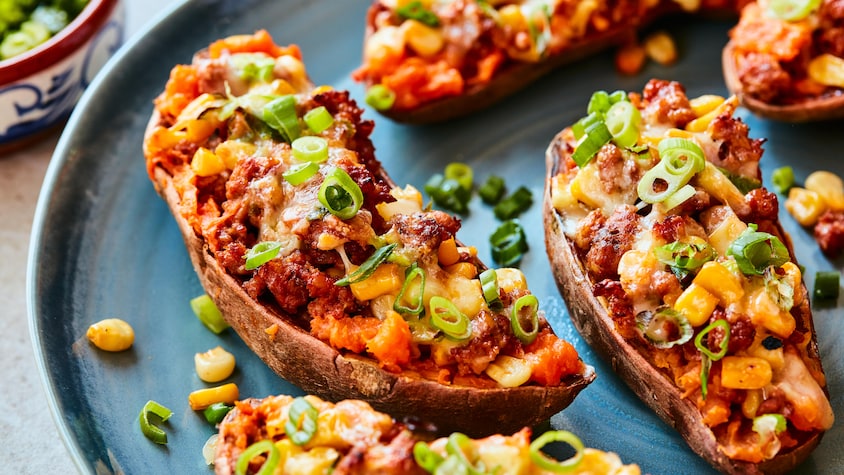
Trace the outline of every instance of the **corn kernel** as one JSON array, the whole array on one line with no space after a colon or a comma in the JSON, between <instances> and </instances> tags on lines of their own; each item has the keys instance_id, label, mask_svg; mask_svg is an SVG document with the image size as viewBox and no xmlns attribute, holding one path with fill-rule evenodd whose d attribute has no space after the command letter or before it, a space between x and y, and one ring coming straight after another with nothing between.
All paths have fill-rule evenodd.
<instances>
[{"instance_id":1,"label":"corn kernel","mask_svg":"<svg viewBox=\"0 0 844 475\"><path fill-rule=\"evenodd\" d=\"M677 59L677 53L676 46L672 37L666 32L660 31L652 34L645 38L643 43L647 56L661 65L669 65L674 63Z\"/></svg>"},{"instance_id":2,"label":"corn kernel","mask_svg":"<svg viewBox=\"0 0 844 475\"><path fill-rule=\"evenodd\" d=\"M403 274L397 265L392 263L383 263L376 268L372 275L362 281L350 284L350 288L356 299L363 301L370 300L382 295L389 293L396 292L400 289L403 283Z\"/></svg>"},{"instance_id":3,"label":"corn kernel","mask_svg":"<svg viewBox=\"0 0 844 475\"><path fill-rule=\"evenodd\" d=\"M521 270L514 268L500 268L496 270L497 282L500 289L507 293L509 293L515 290L527 290L527 282L525 276Z\"/></svg>"},{"instance_id":4,"label":"corn kernel","mask_svg":"<svg viewBox=\"0 0 844 475\"><path fill-rule=\"evenodd\" d=\"M484 371L488 376L494 380L501 386L506 388L517 387L522 385L528 381L531 375L531 366L524 360L504 355L499 355L494 362L490 363Z\"/></svg>"},{"instance_id":5,"label":"corn kernel","mask_svg":"<svg viewBox=\"0 0 844 475\"><path fill-rule=\"evenodd\" d=\"M695 177L695 183L720 202L726 204L738 214L742 215L750 211L749 206L745 200L745 194L740 191L733 182L712 163L707 161L704 170L698 173Z\"/></svg>"},{"instance_id":6,"label":"corn kernel","mask_svg":"<svg viewBox=\"0 0 844 475\"><path fill-rule=\"evenodd\" d=\"M755 390L747 390L744 401L742 403L742 414L748 419L752 419L756 417L759 406L760 407L762 400L762 391L754 389Z\"/></svg>"},{"instance_id":7,"label":"corn kernel","mask_svg":"<svg viewBox=\"0 0 844 475\"><path fill-rule=\"evenodd\" d=\"M785 202L785 208L795 219L799 223L803 226L812 226L817 222L820 216L826 209L826 204L817 192L798 187L792 187L789 191L788 197Z\"/></svg>"},{"instance_id":8,"label":"corn kernel","mask_svg":"<svg viewBox=\"0 0 844 475\"><path fill-rule=\"evenodd\" d=\"M215 148L214 152L224 163L227 169L232 170L234 169L239 159L241 158L250 156L255 153L257 147L253 144L247 142L243 142L235 140L228 140L221 143Z\"/></svg>"},{"instance_id":9,"label":"corn kernel","mask_svg":"<svg viewBox=\"0 0 844 475\"><path fill-rule=\"evenodd\" d=\"M226 165L220 157L219 157L213 152L201 146L195 153L190 165L195 174L202 177L206 177L215 175L221 173L226 170Z\"/></svg>"},{"instance_id":10,"label":"corn kernel","mask_svg":"<svg viewBox=\"0 0 844 475\"><path fill-rule=\"evenodd\" d=\"M416 20L410 19L402 23L401 28L404 32L405 40L408 46L420 56L425 57L430 57L435 55L441 51L445 43L442 33L438 29L430 27Z\"/></svg>"},{"instance_id":11,"label":"corn kernel","mask_svg":"<svg viewBox=\"0 0 844 475\"><path fill-rule=\"evenodd\" d=\"M788 311L782 310L771 295L769 290L763 287L751 293L748 297L748 306L747 311L751 320L754 325L763 327L781 338L786 338L792 334L796 327L796 323L794 318Z\"/></svg>"},{"instance_id":12,"label":"corn kernel","mask_svg":"<svg viewBox=\"0 0 844 475\"><path fill-rule=\"evenodd\" d=\"M712 121L717 115L717 110L713 110L693 120L686 124L685 130L696 133L699 132L705 132Z\"/></svg>"},{"instance_id":13,"label":"corn kernel","mask_svg":"<svg viewBox=\"0 0 844 475\"><path fill-rule=\"evenodd\" d=\"M200 379L206 382L219 382L229 377L233 373L235 366L235 356L222 348L222 347L218 346L203 353L196 353L194 357L196 372Z\"/></svg>"},{"instance_id":14,"label":"corn kernel","mask_svg":"<svg viewBox=\"0 0 844 475\"><path fill-rule=\"evenodd\" d=\"M726 306L736 302L744 295L744 291L740 277L735 274L718 262L710 261L704 264L693 281L693 283L703 288L711 294L717 297L722 305Z\"/></svg>"},{"instance_id":15,"label":"corn kernel","mask_svg":"<svg viewBox=\"0 0 844 475\"><path fill-rule=\"evenodd\" d=\"M694 139L694 134L686 130L679 129L675 128L670 128L665 132L664 137L673 137L690 139Z\"/></svg>"},{"instance_id":16,"label":"corn kernel","mask_svg":"<svg viewBox=\"0 0 844 475\"><path fill-rule=\"evenodd\" d=\"M191 392L188 397L189 406L194 410L203 410L215 403L222 403L231 404L239 399L239 391L238 386L234 383L229 383L220 386L202 389Z\"/></svg>"},{"instance_id":17,"label":"corn kernel","mask_svg":"<svg viewBox=\"0 0 844 475\"><path fill-rule=\"evenodd\" d=\"M725 98L721 96L712 94L705 94L692 99L689 101L692 110L698 118L717 109L725 100Z\"/></svg>"},{"instance_id":18,"label":"corn kernel","mask_svg":"<svg viewBox=\"0 0 844 475\"><path fill-rule=\"evenodd\" d=\"M674 309L683 313L687 318L690 324L696 327L705 323L709 318L719 302L719 298L709 292L701 286L693 283L683 291L674 304Z\"/></svg>"},{"instance_id":19,"label":"corn kernel","mask_svg":"<svg viewBox=\"0 0 844 475\"><path fill-rule=\"evenodd\" d=\"M114 318L102 320L89 326L85 336L97 347L104 351L117 352L126 350L130 348L134 341L134 330L128 323L120 319Z\"/></svg>"},{"instance_id":20,"label":"corn kernel","mask_svg":"<svg viewBox=\"0 0 844 475\"><path fill-rule=\"evenodd\" d=\"M187 120L186 127L186 137L188 141L196 143L204 142L209 137L213 134L217 126L213 121L203 119Z\"/></svg>"},{"instance_id":21,"label":"corn kernel","mask_svg":"<svg viewBox=\"0 0 844 475\"><path fill-rule=\"evenodd\" d=\"M469 279L474 279L477 275L477 267L473 263L467 262L458 262L458 263L447 266L444 270L449 273L452 274L460 275Z\"/></svg>"},{"instance_id":22,"label":"corn kernel","mask_svg":"<svg viewBox=\"0 0 844 475\"><path fill-rule=\"evenodd\" d=\"M439 246L437 254L439 263L441 267L449 266L458 262L460 257L457 248L455 238L451 238L444 241Z\"/></svg>"},{"instance_id":23,"label":"corn kernel","mask_svg":"<svg viewBox=\"0 0 844 475\"><path fill-rule=\"evenodd\" d=\"M722 366L721 371L721 383L723 387L734 389L760 389L770 384L772 377L772 369L769 363L762 358L746 356L727 356L721 359Z\"/></svg>"},{"instance_id":24,"label":"corn kernel","mask_svg":"<svg viewBox=\"0 0 844 475\"><path fill-rule=\"evenodd\" d=\"M807 72L809 77L814 81L824 85L844 88L844 59L838 57L831 54L826 53L813 58L809 63Z\"/></svg>"},{"instance_id":25,"label":"corn kernel","mask_svg":"<svg viewBox=\"0 0 844 475\"><path fill-rule=\"evenodd\" d=\"M815 171L808 176L805 181L804 186L807 190L813 191L819 194L828 207L836 211L844 210L844 181L837 175L828 171Z\"/></svg>"},{"instance_id":26,"label":"corn kernel","mask_svg":"<svg viewBox=\"0 0 844 475\"><path fill-rule=\"evenodd\" d=\"M731 244L747 227L745 223L732 212L727 216L709 233L708 238L710 243L719 255L726 255L728 249Z\"/></svg>"}]
</instances>

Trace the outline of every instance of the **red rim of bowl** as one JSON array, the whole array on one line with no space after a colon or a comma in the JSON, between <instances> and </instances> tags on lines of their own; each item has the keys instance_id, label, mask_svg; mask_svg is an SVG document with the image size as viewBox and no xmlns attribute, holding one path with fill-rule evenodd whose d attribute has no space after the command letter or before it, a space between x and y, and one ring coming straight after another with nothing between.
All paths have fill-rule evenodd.
<instances>
[{"instance_id":1,"label":"red rim of bowl","mask_svg":"<svg viewBox=\"0 0 844 475\"><path fill-rule=\"evenodd\" d=\"M0 85L12 83L36 73L69 56L96 34L102 27L111 15L120 0L90 0L89 4L64 28L46 42L28 51L9 59L0 61Z\"/></svg>"}]
</instances>

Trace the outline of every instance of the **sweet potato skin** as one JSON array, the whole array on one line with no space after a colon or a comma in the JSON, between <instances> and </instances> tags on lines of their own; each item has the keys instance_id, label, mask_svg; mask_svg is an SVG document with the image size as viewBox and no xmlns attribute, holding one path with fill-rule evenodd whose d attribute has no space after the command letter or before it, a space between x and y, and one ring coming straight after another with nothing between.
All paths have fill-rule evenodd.
<instances>
[{"instance_id":1,"label":"sweet potato skin","mask_svg":"<svg viewBox=\"0 0 844 475\"><path fill-rule=\"evenodd\" d=\"M559 133L551 142L546 153L546 166L547 176L544 194L543 214L546 248L556 283L568 309L572 322L585 340L602 358L612 366L613 370L634 392L645 403L665 422L675 428L694 451L721 472L731 474L781 474L789 472L807 458L821 440L823 433L819 433L788 452L759 464L731 460L720 452L714 435L703 422L700 412L690 400L684 398L674 383L654 369L642 355L614 330L615 324L604 307L592 291L592 285L580 259L573 250L573 245L564 234L560 218L552 205L550 184L564 158L560 154L563 140ZM804 307L803 318L807 328L811 328L812 336L809 352L815 360L819 360L817 344L808 307ZM781 229L779 233L793 256L790 241Z\"/></svg>"},{"instance_id":2,"label":"sweet potato skin","mask_svg":"<svg viewBox=\"0 0 844 475\"><path fill-rule=\"evenodd\" d=\"M297 324L294 318L253 300L237 280L229 275L180 212L179 197L171 176L161 167L153 169L153 184L158 193L166 202L178 225L194 268L206 292L218 306L227 321L249 347L277 374L306 392L331 401L358 399L367 401L377 410L388 413L396 419L430 426L438 433L462 432L475 438L501 432L511 432L543 422L569 405L579 393L595 379L594 368L585 364L583 373L569 378L559 385L545 387L530 385L514 388L478 388L454 384L446 385L407 372L395 373L382 369L375 360L352 354L341 353L313 336ZM159 122L158 115L153 115L147 129L148 134ZM387 182L393 184L392 180L381 170Z\"/></svg>"}]
</instances>

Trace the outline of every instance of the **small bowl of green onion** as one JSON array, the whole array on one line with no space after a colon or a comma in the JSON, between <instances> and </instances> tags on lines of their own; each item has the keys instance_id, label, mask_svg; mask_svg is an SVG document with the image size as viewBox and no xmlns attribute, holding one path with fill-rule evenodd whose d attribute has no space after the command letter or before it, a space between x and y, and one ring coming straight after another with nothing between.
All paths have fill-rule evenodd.
<instances>
[{"instance_id":1,"label":"small bowl of green onion","mask_svg":"<svg viewBox=\"0 0 844 475\"><path fill-rule=\"evenodd\" d=\"M60 125L69 115L81 94L104 64L124 42L124 9L120 0L0 0L0 153L30 142L44 132Z\"/></svg>"}]
</instances>

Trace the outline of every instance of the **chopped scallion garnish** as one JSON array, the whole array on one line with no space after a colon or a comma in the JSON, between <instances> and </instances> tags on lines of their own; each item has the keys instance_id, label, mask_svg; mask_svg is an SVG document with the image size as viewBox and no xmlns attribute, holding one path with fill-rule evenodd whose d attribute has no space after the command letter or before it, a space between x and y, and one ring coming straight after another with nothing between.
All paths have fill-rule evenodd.
<instances>
[{"instance_id":1,"label":"chopped scallion garnish","mask_svg":"<svg viewBox=\"0 0 844 475\"><path fill-rule=\"evenodd\" d=\"M246 252L244 268L247 270L253 270L275 258L279 253L282 246L282 242L272 241L262 241L254 246Z\"/></svg>"},{"instance_id":2,"label":"chopped scallion garnish","mask_svg":"<svg viewBox=\"0 0 844 475\"><path fill-rule=\"evenodd\" d=\"M429 301L431 320L432 325L443 332L447 336L452 339L459 341L466 340L472 336L472 329L469 318L459 310L453 302L441 296L433 296Z\"/></svg>"},{"instance_id":3,"label":"chopped scallion garnish","mask_svg":"<svg viewBox=\"0 0 844 475\"><path fill-rule=\"evenodd\" d=\"M326 207L330 213L342 219L349 219L355 216L362 206L364 197L360 188L346 171L340 168L334 167L326 175L318 193L318 199L322 205Z\"/></svg>"},{"instance_id":4,"label":"chopped scallion garnish","mask_svg":"<svg viewBox=\"0 0 844 475\"><path fill-rule=\"evenodd\" d=\"M520 223L517 219L506 221L494 231L490 237L491 251L493 259L502 267L510 267L517 266L521 260L524 253L528 251L528 246L524 230Z\"/></svg>"},{"instance_id":5,"label":"chopped scallion garnish","mask_svg":"<svg viewBox=\"0 0 844 475\"><path fill-rule=\"evenodd\" d=\"M334 119L330 112L323 106L318 107L310 110L304 115L303 119L309 129L318 134L324 131L334 123Z\"/></svg>"},{"instance_id":6,"label":"chopped scallion garnish","mask_svg":"<svg viewBox=\"0 0 844 475\"><path fill-rule=\"evenodd\" d=\"M209 329L217 335L229 327L229 325L216 305L206 293L202 295L194 298L190 301L190 305L194 313L201 322Z\"/></svg>"},{"instance_id":7,"label":"chopped scallion garnish","mask_svg":"<svg viewBox=\"0 0 844 475\"><path fill-rule=\"evenodd\" d=\"M728 348L730 337L730 326L728 321L724 319L718 319L708 325L702 330L698 334L695 338L695 345L701 353L713 361L718 361L726 355ZM703 341L711 331L715 330L716 328L720 328L723 334L719 344L719 350L714 354Z\"/></svg>"},{"instance_id":8,"label":"chopped scallion garnish","mask_svg":"<svg viewBox=\"0 0 844 475\"><path fill-rule=\"evenodd\" d=\"M755 225L751 225L746 229L732 242L727 251L727 255L734 257L740 271L747 275L762 275L768 266L780 266L791 259L787 248L777 237L765 232L757 231Z\"/></svg>"},{"instance_id":9,"label":"chopped scallion garnish","mask_svg":"<svg viewBox=\"0 0 844 475\"><path fill-rule=\"evenodd\" d=\"M302 446L311 440L317 432L318 427L317 423L319 411L303 397L298 397L294 399L289 408L288 415L288 419L285 425L285 432L290 439L295 445Z\"/></svg>"},{"instance_id":10,"label":"chopped scallion garnish","mask_svg":"<svg viewBox=\"0 0 844 475\"><path fill-rule=\"evenodd\" d=\"M235 475L246 475L252 459L261 454L267 453L265 461L256 475L270 475L274 473L281 457L281 453L272 440L265 439L254 443L247 447L239 456L236 464L235 471Z\"/></svg>"},{"instance_id":11,"label":"chopped scallion garnish","mask_svg":"<svg viewBox=\"0 0 844 475\"><path fill-rule=\"evenodd\" d=\"M532 294L528 294L520 297L514 303L510 318L511 326L515 336L524 344L531 344L536 338L539 330L538 309L539 302L536 296Z\"/></svg>"},{"instance_id":12,"label":"chopped scallion garnish","mask_svg":"<svg viewBox=\"0 0 844 475\"><path fill-rule=\"evenodd\" d=\"M837 299L840 291L840 272L836 271L820 271L816 273L813 294L816 298L823 299Z\"/></svg>"},{"instance_id":13,"label":"chopped scallion garnish","mask_svg":"<svg viewBox=\"0 0 844 475\"><path fill-rule=\"evenodd\" d=\"M556 473L563 473L572 471L579 465L583 459L585 447L580 438L568 431L562 430L547 431L531 442L529 449L531 460L536 466L544 470ZM561 461L554 460L545 455L541 449L552 442L561 442L567 444L573 448L575 453L571 458Z\"/></svg>"},{"instance_id":14,"label":"chopped scallion garnish","mask_svg":"<svg viewBox=\"0 0 844 475\"><path fill-rule=\"evenodd\" d=\"M498 203L505 193L505 183L503 178L495 175L490 175L487 179L478 189L478 194L485 203L492 205Z\"/></svg>"},{"instance_id":15,"label":"chopped scallion garnish","mask_svg":"<svg viewBox=\"0 0 844 475\"><path fill-rule=\"evenodd\" d=\"M394 92L387 87L381 84L375 84L368 88L366 92L365 99L366 104L367 104L379 111L389 110L394 104L396 97Z\"/></svg>"},{"instance_id":16,"label":"chopped scallion garnish","mask_svg":"<svg viewBox=\"0 0 844 475\"><path fill-rule=\"evenodd\" d=\"M439 27L440 21L436 14L426 8L420 0L414 0L396 9L396 14L403 19L412 19L420 22L430 27Z\"/></svg>"},{"instance_id":17,"label":"chopped scallion garnish","mask_svg":"<svg viewBox=\"0 0 844 475\"><path fill-rule=\"evenodd\" d=\"M163 422L169 419L172 414L171 410L153 400L149 400L143 407L139 415L139 423L143 434L152 441L158 444L167 444L167 434L160 428L153 424L150 420L150 415L155 415Z\"/></svg>"},{"instance_id":18,"label":"chopped scallion garnish","mask_svg":"<svg viewBox=\"0 0 844 475\"><path fill-rule=\"evenodd\" d=\"M528 188L521 186L514 192L499 202L493 209L495 216L502 221L515 218L528 209L533 203L532 193Z\"/></svg>"},{"instance_id":19,"label":"chopped scallion garnish","mask_svg":"<svg viewBox=\"0 0 844 475\"><path fill-rule=\"evenodd\" d=\"M314 162L307 162L293 165L281 175L290 185L297 186L305 182L316 174L319 170L319 165Z\"/></svg>"},{"instance_id":20,"label":"chopped scallion garnish","mask_svg":"<svg viewBox=\"0 0 844 475\"><path fill-rule=\"evenodd\" d=\"M291 145L292 151L294 158L302 162L311 162L320 163L325 162L328 158L328 143L326 139L318 136L303 136L294 140Z\"/></svg>"},{"instance_id":21,"label":"chopped scallion garnish","mask_svg":"<svg viewBox=\"0 0 844 475\"><path fill-rule=\"evenodd\" d=\"M367 279L372 275L380 264L387 260L392 251L397 247L397 243L392 243L379 248L365 261L354 271L350 273L345 277L335 282L335 285L341 286L345 286L353 283L357 283Z\"/></svg>"},{"instance_id":22,"label":"chopped scallion garnish","mask_svg":"<svg viewBox=\"0 0 844 475\"><path fill-rule=\"evenodd\" d=\"M265 104L262 109L262 117L265 123L273 129L280 133L288 143L291 143L299 137L301 133L301 129L298 118L296 108L296 98L292 95L285 95L276 98Z\"/></svg>"}]
</instances>

